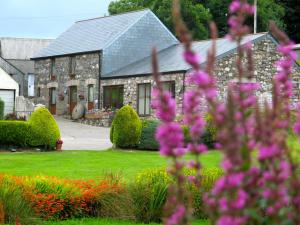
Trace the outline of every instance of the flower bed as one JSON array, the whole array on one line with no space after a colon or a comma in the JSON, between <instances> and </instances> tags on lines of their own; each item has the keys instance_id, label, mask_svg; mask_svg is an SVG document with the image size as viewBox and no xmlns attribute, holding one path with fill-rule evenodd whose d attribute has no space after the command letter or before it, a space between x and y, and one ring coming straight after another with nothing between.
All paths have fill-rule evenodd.
<instances>
[{"instance_id":1,"label":"flower bed","mask_svg":"<svg viewBox=\"0 0 300 225\"><path fill-rule=\"evenodd\" d=\"M32 218L46 220L52 220L57 221L72 218L94 217L103 218L122 219L143 222L161 222L161 218L169 184L173 182L172 178L166 173L165 169L151 169L140 173L133 182L126 184L120 181L118 177L110 175L101 180L65 180L52 177L19 177L4 175L0 175L0 205L3 204L4 212L4 217L7 223L10 222L14 223L17 217L24 225L26 220L31 220L27 224L32 224ZM203 172L203 178L207 181L204 186L209 188L222 174L221 169L208 169ZM195 210L195 216L200 218L205 217L202 202L199 198L202 192L196 192L192 187L187 187L195 198L194 204ZM22 204L17 208L9 204L15 199ZM28 211L19 213L20 208ZM13 193L10 197L3 193Z\"/></svg>"}]
</instances>

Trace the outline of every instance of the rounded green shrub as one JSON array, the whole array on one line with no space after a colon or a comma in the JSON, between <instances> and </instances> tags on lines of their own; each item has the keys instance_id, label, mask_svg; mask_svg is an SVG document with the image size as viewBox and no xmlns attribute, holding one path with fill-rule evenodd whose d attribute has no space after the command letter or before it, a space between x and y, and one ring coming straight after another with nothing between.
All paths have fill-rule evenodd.
<instances>
[{"instance_id":1,"label":"rounded green shrub","mask_svg":"<svg viewBox=\"0 0 300 225\"><path fill-rule=\"evenodd\" d=\"M140 140L138 145L138 149L147 150L158 150L159 148L159 144L155 138L155 136L156 130L159 125L159 121L157 120L150 119L146 119L142 121L142 128Z\"/></svg>"},{"instance_id":2,"label":"rounded green shrub","mask_svg":"<svg viewBox=\"0 0 300 225\"><path fill-rule=\"evenodd\" d=\"M60 131L58 126L54 118L50 112L45 108L40 108L36 109L32 114L28 123L30 124L32 132L31 136L31 141L30 145L33 146L44 146L48 149L54 149L56 145L56 141L61 138L60 137Z\"/></svg>"},{"instance_id":3,"label":"rounded green shrub","mask_svg":"<svg viewBox=\"0 0 300 225\"><path fill-rule=\"evenodd\" d=\"M132 107L127 105L128 106L124 106L119 110L118 110L112 124L113 130L112 134L111 135L113 141L112 141L115 145L116 147L123 148L133 148L137 146L139 142L141 131L142 124L140 119L136 112Z\"/></svg>"},{"instance_id":4,"label":"rounded green shrub","mask_svg":"<svg viewBox=\"0 0 300 225\"><path fill-rule=\"evenodd\" d=\"M4 118L4 108L5 104L3 100L0 98L0 120L3 120Z\"/></svg>"}]
</instances>

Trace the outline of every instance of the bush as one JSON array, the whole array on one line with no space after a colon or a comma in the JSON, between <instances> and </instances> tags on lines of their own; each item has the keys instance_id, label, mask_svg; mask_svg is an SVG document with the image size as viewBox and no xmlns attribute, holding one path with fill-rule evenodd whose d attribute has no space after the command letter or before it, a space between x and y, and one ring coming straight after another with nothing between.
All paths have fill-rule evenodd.
<instances>
[{"instance_id":1,"label":"bush","mask_svg":"<svg viewBox=\"0 0 300 225\"><path fill-rule=\"evenodd\" d=\"M201 138L200 142L206 145L207 147L212 148L213 148L216 141L217 131L217 130L213 123L212 118L208 113L205 117L206 125L204 133ZM188 126L187 125L183 125L181 126L184 134L184 141L186 144L192 141L191 140L191 139Z\"/></svg>"},{"instance_id":2,"label":"bush","mask_svg":"<svg viewBox=\"0 0 300 225\"><path fill-rule=\"evenodd\" d=\"M169 184L172 182L171 177L167 174L165 169L148 169L138 175L136 179L134 184L131 185L131 193L134 205L135 211L135 216L137 221L146 223L155 222L161 222L163 214L163 207L166 201L168 189Z\"/></svg>"},{"instance_id":3,"label":"bush","mask_svg":"<svg viewBox=\"0 0 300 225\"><path fill-rule=\"evenodd\" d=\"M208 114L207 113L205 117L206 125L205 131L202 137L202 142L206 145L211 148L213 148L216 141L217 130L213 123L212 118L212 116Z\"/></svg>"},{"instance_id":4,"label":"bush","mask_svg":"<svg viewBox=\"0 0 300 225\"><path fill-rule=\"evenodd\" d=\"M135 110L130 106L127 105L118 110L112 124L113 130L112 135L113 143L114 143L116 147L125 148L132 148L137 147L140 138L141 132L141 128L142 126L141 121Z\"/></svg>"},{"instance_id":5,"label":"bush","mask_svg":"<svg viewBox=\"0 0 300 225\"><path fill-rule=\"evenodd\" d=\"M0 98L0 120L3 120L4 118L4 108L5 104L3 100Z\"/></svg>"},{"instance_id":6,"label":"bush","mask_svg":"<svg viewBox=\"0 0 300 225\"><path fill-rule=\"evenodd\" d=\"M194 185L189 185L189 190L192 196L193 213L196 218L199 219L207 219L208 217L207 213L206 212L206 207L203 201L203 196L204 194L209 192L213 188L215 183L218 179L224 175L224 173L222 169L218 168L202 168L201 171L201 187L200 189ZM195 175L195 172L191 170L185 170L185 174L186 176Z\"/></svg>"},{"instance_id":7,"label":"bush","mask_svg":"<svg viewBox=\"0 0 300 225\"><path fill-rule=\"evenodd\" d=\"M149 169L142 172L138 174L135 183L131 188L132 195L133 201L135 205L135 209L136 218L140 221L145 223L154 222L160 222L163 214L163 205L165 204L167 196L167 189L170 184L174 182L172 177L168 174L164 168L158 168L156 169ZM205 206L202 199L204 194L210 191L213 187L215 183L224 173L222 169L218 168L201 168L201 181L202 181L200 189L194 185L188 184L186 187L191 196L194 213L193 211L194 216L198 219L204 219L208 218L206 211ZM187 176L195 175L195 171L186 169L183 173Z\"/></svg>"},{"instance_id":8,"label":"bush","mask_svg":"<svg viewBox=\"0 0 300 225\"><path fill-rule=\"evenodd\" d=\"M37 224L41 224L39 220L35 217L33 209L32 209L30 204L27 202L23 196L22 188L19 186L14 182L12 182L12 180L7 177L1 177L0 184L0 203L3 207L5 224L16 224L16 221L19 220L21 224L28 225Z\"/></svg>"},{"instance_id":9,"label":"bush","mask_svg":"<svg viewBox=\"0 0 300 225\"><path fill-rule=\"evenodd\" d=\"M9 145L25 147L28 146L31 141L31 129L30 125L26 122L20 121L0 121L0 145Z\"/></svg>"},{"instance_id":10,"label":"bush","mask_svg":"<svg viewBox=\"0 0 300 225\"><path fill-rule=\"evenodd\" d=\"M44 146L48 149L54 149L56 145L56 141L61 138L60 137L60 133L59 128L54 118L50 112L45 108L37 108L32 114L30 118L29 123L32 129L32 136L30 145L33 146Z\"/></svg>"},{"instance_id":11,"label":"bush","mask_svg":"<svg viewBox=\"0 0 300 225\"><path fill-rule=\"evenodd\" d=\"M186 144L190 142L191 142L191 137L189 131L189 127L186 125L181 125L182 131L183 129L184 139L184 143Z\"/></svg>"},{"instance_id":12,"label":"bush","mask_svg":"<svg viewBox=\"0 0 300 225\"><path fill-rule=\"evenodd\" d=\"M140 140L138 145L138 149L147 150L158 150L159 148L159 143L156 141L155 136L156 130L159 124L159 121L155 120L142 120L142 128Z\"/></svg>"}]
</instances>

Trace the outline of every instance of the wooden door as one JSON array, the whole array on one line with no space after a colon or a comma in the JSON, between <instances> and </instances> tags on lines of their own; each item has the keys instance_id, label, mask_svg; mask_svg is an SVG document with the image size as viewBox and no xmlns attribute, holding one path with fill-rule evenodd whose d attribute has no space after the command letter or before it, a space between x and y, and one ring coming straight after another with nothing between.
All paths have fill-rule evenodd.
<instances>
[{"instance_id":1,"label":"wooden door","mask_svg":"<svg viewBox=\"0 0 300 225\"><path fill-rule=\"evenodd\" d=\"M70 95L69 96L69 113L72 114L73 110L77 104L77 86L71 86L69 90Z\"/></svg>"},{"instance_id":2,"label":"wooden door","mask_svg":"<svg viewBox=\"0 0 300 225\"><path fill-rule=\"evenodd\" d=\"M89 85L88 88L88 110L93 110L94 108L94 85Z\"/></svg>"},{"instance_id":3,"label":"wooden door","mask_svg":"<svg viewBox=\"0 0 300 225\"><path fill-rule=\"evenodd\" d=\"M56 88L50 88L49 91L49 108L50 112L52 115L56 115Z\"/></svg>"}]
</instances>

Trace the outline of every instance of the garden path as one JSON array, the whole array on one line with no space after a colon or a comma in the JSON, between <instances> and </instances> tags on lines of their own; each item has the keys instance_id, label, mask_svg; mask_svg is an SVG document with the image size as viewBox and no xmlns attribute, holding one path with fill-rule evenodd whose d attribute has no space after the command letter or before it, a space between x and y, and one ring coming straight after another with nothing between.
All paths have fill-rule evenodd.
<instances>
[{"instance_id":1,"label":"garden path","mask_svg":"<svg viewBox=\"0 0 300 225\"><path fill-rule=\"evenodd\" d=\"M110 129L102 127L96 127L78 123L65 119L61 117L55 117L56 120L59 126L63 142L63 150L105 150L112 147L112 143L110 141L109 137L109 133Z\"/></svg>"}]
</instances>

